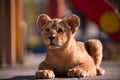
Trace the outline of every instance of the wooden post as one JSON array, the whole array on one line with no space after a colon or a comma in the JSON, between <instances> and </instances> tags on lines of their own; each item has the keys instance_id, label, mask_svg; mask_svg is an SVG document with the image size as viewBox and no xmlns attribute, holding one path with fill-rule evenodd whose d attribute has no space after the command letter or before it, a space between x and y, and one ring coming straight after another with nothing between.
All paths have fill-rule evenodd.
<instances>
[{"instance_id":1,"label":"wooden post","mask_svg":"<svg viewBox=\"0 0 120 80\"><path fill-rule=\"evenodd\" d=\"M4 41L3 46L6 62L8 64L15 64L16 63L15 56L16 58L16 53L15 49L16 51L15 46L16 48L15 40L16 42L15 36L16 32L15 34L15 20L16 22L15 17L15 0L4 0L4 3L5 7L4 5L5 9L5 14L4 18L5 16L4 27L5 27L4 32Z\"/></svg>"},{"instance_id":2,"label":"wooden post","mask_svg":"<svg viewBox=\"0 0 120 80\"><path fill-rule=\"evenodd\" d=\"M3 34L4 26L3 28L4 24L4 16L3 18L4 14L4 11L3 13L4 8L3 10L4 4L3 6L4 0L0 0L0 11L1 9L0 16L0 68L2 66L3 54Z\"/></svg>"},{"instance_id":3,"label":"wooden post","mask_svg":"<svg viewBox=\"0 0 120 80\"><path fill-rule=\"evenodd\" d=\"M0 42L0 65L1 67L2 63L3 62L9 65L16 64L14 63L18 62L22 63L23 59L23 48L22 43L23 45L22 40L22 28L21 30L22 26L21 28L22 24L21 26L22 18L22 0L0 0L0 11L1 9L0 16L0 39L1 37ZM5 61L2 61L3 59Z\"/></svg>"},{"instance_id":4,"label":"wooden post","mask_svg":"<svg viewBox=\"0 0 120 80\"><path fill-rule=\"evenodd\" d=\"M15 4L16 8L16 61L19 63L23 63L23 40L22 33L23 33L22 30L23 32L22 28L23 30L22 25L22 0L15 0L16 2L16 6Z\"/></svg>"}]
</instances>

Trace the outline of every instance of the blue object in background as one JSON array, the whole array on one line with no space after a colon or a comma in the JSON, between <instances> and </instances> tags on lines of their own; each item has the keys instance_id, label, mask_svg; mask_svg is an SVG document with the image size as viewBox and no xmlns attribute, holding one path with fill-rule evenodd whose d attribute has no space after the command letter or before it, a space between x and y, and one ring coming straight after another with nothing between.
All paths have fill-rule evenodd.
<instances>
[{"instance_id":1,"label":"blue object in background","mask_svg":"<svg viewBox=\"0 0 120 80\"><path fill-rule=\"evenodd\" d=\"M41 53L42 54L47 52L46 47L44 45L31 49L33 53L37 54Z\"/></svg>"}]
</instances>

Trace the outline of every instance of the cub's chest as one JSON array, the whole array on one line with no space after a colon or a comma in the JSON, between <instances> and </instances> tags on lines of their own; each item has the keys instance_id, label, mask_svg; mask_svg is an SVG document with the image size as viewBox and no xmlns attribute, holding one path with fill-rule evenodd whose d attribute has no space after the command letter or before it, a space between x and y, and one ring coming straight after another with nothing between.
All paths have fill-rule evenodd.
<instances>
[{"instance_id":1,"label":"cub's chest","mask_svg":"<svg viewBox=\"0 0 120 80\"><path fill-rule=\"evenodd\" d=\"M54 59L52 56L50 61L49 59L50 64L53 68L55 73L60 74L66 73L68 70L68 69L72 68L80 63L78 62L77 58L75 61L74 58L68 57L69 56L60 57L60 55L58 59L58 57L54 57Z\"/></svg>"}]
</instances>

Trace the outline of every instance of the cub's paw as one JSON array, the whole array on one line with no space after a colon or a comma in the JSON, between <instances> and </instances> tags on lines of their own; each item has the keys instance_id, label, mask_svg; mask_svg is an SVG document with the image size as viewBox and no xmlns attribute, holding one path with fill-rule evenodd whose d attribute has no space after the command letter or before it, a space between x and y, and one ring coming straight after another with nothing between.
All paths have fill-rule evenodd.
<instances>
[{"instance_id":1,"label":"cub's paw","mask_svg":"<svg viewBox=\"0 0 120 80\"><path fill-rule=\"evenodd\" d=\"M70 77L88 77L88 72L86 70L78 69L69 69L68 73L66 74Z\"/></svg>"},{"instance_id":2,"label":"cub's paw","mask_svg":"<svg viewBox=\"0 0 120 80\"><path fill-rule=\"evenodd\" d=\"M38 78L43 79L51 79L55 78L55 73L54 75L53 71L49 70L38 70L35 74L35 78L40 79Z\"/></svg>"},{"instance_id":3,"label":"cub's paw","mask_svg":"<svg viewBox=\"0 0 120 80\"><path fill-rule=\"evenodd\" d=\"M97 72L97 75L100 76L104 75L105 74L105 70L104 69L99 67L100 68L96 68Z\"/></svg>"}]
</instances>

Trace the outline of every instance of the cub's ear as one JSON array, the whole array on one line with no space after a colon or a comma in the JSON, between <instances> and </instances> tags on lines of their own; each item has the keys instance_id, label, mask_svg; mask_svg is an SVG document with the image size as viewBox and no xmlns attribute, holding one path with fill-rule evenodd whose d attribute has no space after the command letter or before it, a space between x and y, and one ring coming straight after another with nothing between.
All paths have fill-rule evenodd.
<instances>
[{"instance_id":1,"label":"cub's ear","mask_svg":"<svg viewBox=\"0 0 120 80\"><path fill-rule=\"evenodd\" d=\"M37 19L37 24L39 28L44 28L47 23L51 20L49 16L45 14L40 14Z\"/></svg>"},{"instance_id":2,"label":"cub's ear","mask_svg":"<svg viewBox=\"0 0 120 80\"><path fill-rule=\"evenodd\" d=\"M79 17L73 14L64 18L65 22L70 29L71 29L71 30L73 34L76 30L77 32L77 28L78 29L80 25L80 21Z\"/></svg>"}]
</instances>

